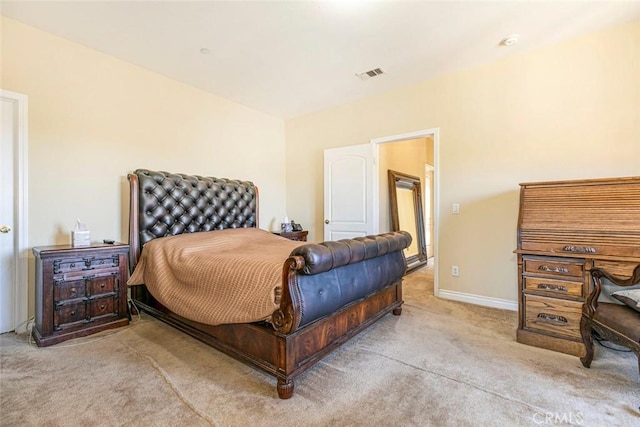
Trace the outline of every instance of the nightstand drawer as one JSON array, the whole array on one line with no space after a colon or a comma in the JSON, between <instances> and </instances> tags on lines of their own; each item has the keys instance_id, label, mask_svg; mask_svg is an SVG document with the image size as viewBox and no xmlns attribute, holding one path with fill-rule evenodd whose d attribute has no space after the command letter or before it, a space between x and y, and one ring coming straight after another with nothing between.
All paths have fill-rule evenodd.
<instances>
[{"instance_id":1,"label":"nightstand drawer","mask_svg":"<svg viewBox=\"0 0 640 427\"><path fill-rule=\"evenodd\" d=\"M525 328L531 329L549 333L555 335L576 339L580 339L580 323L582 306L582 302L531 295L525 295L524 299L526 310Z\"/></svg>"},{"instance_id":2,"label":"nightstand drawer","mask_svg":"<svg viewBox=\"0 0 640 427\"><path fill-rule=\"evenodd\" d=\"M71 326L80 322L86 321L86 300L80 300L82 301L69 302L56 305L54 319L54 330L59 330Z\"/></svg>"},{"instance_id":3,"label":"nightstand drawer","mask_svg":"<svg viewBox=\"0 0 640 427\"><path fill-rule=\"evenodd\" d=\"M117 291L118 285L118 275L115 273L111 274L105 275L97 275L93 277L87 279L87 297L96 296L102 294L111 293Z\"/></svg>"},{"instance_id":4,"label":"nightstand drawer","mask_svg":"<svg viewBox=\"0 0 640 427\"><path fill-rule=\"evenodd\" d=\"M57 259L53 260L53 274L65 274L103 268L111 268L119 266L119 259L117 255L111 256L96 256L74 257Z\"/></svg>"},{"instance_id":5,"label":"nightstand drawer","mask_svg":"<svg viewBox=\"0 0 640 427\"><path fill-rule=\"evenodd\" d=\"M115 297L109 297L96 299L90 301L90 314L92 319L98 319L102 318L106 316L115 316L117 313L116 308L117 306Z\"/></svg>"},{"instance_id":6,"label":"nightstand drawer","mask_svg":"<svg viewBox=\"0 0 640 427\"><path fill-rule=\"evenodd\" d=\"M79 280L73 280L69 281L59 280L54 281L54 303L58 303L62 301L67 300L76 299L85 297L85 282L84 278Z\"/></svg>"},{"instance_id":7,"label":"nightstand drawer","mask_svg":"<svg viewBox=\"0 0 640 427\"><path fill-rule=\"evenodd\" d=\"M118 274L116 272L100 275L86 275L70 280L54 280L54 301L58 303L67 300L88 297L116 292L118 287Z\"/></svg>"}]
</instances>

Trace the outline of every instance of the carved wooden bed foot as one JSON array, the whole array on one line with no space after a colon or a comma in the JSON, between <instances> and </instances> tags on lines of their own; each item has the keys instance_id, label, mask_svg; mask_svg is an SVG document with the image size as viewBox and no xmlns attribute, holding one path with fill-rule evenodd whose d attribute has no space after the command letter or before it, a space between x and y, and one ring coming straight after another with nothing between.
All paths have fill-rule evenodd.
<instances>
[{"instance_id":1,"label":"carved wooden bed foot","mask_svg":"<svg viewBox=\"0 0 640 427\"><path fill-rule=\"evenodd\" d=\"M393 315L399 316L400 314L401 316L402 311L402 307L399 307L392 310Z\"/></svg>"},{"instance_id":2,"label":"carved wooden bed foot","mask_svg":"<svg viewBox=\"0 0 640 427\"><path fill-rule=\"evenodd\" d=\"M294 380L287 380L277 379L277 392L280 399L288 399L292 397L294 389Z\"/></svg>"}]
</instances>

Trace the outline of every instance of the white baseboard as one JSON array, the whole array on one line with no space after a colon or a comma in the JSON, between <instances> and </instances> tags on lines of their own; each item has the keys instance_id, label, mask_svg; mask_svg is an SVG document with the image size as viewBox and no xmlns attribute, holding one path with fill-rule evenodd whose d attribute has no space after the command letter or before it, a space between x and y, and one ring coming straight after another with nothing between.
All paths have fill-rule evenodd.
<instances>
[{"instance_id":1,"label":"white baseboard","mask_svg":"<svg viewBox=\"0 0 640 427\"><path fill-rule=\"evenodd\" d=\"M468 303L483 306L514 311L518 311L518 303L514 301L496 298L482 296L446 290L439 290L437 297L445 299Z\"/></svg>"}]
</instances>

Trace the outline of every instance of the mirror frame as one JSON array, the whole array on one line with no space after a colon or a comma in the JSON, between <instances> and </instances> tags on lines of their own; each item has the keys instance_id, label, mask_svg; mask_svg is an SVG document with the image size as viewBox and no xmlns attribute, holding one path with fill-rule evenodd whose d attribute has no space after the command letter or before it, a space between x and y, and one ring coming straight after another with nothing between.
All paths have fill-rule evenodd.
<instances>
[{"instance_id":1,"label":"mirror frame","mask_svg":"<svg viewBox=\"0 0 640 427\"><path fill-rule=\"evenodd\" d=\"M407 273L412 271L425 265L428 260L426 248L423 210L422 206L421 181L419 177L388 169L389 199L392 231L400 231L397 192L397 188L408 189L413 191L414 214L416 221L416 230L417 236L412 236L417 242L418 254L406 257L407 263Z\"/></svg>"}]
</instances>

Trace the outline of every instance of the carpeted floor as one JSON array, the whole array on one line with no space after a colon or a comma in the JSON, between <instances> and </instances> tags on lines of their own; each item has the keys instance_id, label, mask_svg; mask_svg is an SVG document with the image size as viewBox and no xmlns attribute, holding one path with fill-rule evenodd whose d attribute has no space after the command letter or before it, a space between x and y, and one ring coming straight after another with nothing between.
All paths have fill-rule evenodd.
<instances>
[{"instance_id":1,"label":"carpeted floor","mask_svg":"<svg viewBox=\"0 0 640 427\"><path fill-rule=\"evenodd\" d=\"M416 270L405 279L403 312L400 317L389 315L333 353L297 380L294 397L285 401L277 399L274 378L246 366L145 315L130 326L40 349L29 343L26 335L6 334L0 336L0 426L369 426L373 425L414 426L531 426L542 425L639 426L640 384L636 358L630 353L621 353L597 347L592 369L582 368L579 358L515 343L516 313L433 298L431 269Z\"/></svg>"}]
</instances>

